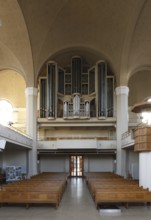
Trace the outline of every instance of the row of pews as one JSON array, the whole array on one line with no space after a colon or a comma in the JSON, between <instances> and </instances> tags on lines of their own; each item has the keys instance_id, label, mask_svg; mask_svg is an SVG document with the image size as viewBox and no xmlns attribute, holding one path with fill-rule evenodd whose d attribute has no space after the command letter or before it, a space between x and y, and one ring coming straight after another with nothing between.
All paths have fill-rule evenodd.
<instances>
[{"instance_id":1,"label":"row of pews","mask_svg":"<svg viewBox=\"0 0 151 220\"><path fill-rule=\"evenodd\" d=\"M128 207L128 203L150 203L151 201L151 192L148 191L148 189L144 189L141 187L139 187L138 181L130 179L125 179L122 177L113 173L107 172L101 173L97 172L99 173L87 173L85 174L88 187L91 194L95 202L96 208L102 204L107 203L107 204L114 203L118 203L125 204L127 208Z\"/></svg>"},{"instance_id":2,"label":"row of pews","mask_svg":"<svg viewBox=\"0 0 151 220\"><path fill-rule=\"evenodd\" d=\"M44 204L42 203L48 204L55 205L56 209L58 207L66 187L67 181L67 174L63 173L52 173L46 172L31 177L30 179L25 180L21 180L11 183L4 185L3 186L0 191L0 203L1 205L6 204L25 204L27 209L28 208L29 208L31 204L37 204L35 203Z\"/></svg>"}]
</instances>

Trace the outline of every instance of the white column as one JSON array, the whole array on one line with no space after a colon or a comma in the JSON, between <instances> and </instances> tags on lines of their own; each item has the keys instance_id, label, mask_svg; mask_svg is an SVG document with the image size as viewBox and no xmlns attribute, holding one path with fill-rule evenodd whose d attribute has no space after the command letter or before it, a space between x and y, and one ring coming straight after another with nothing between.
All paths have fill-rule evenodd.
<instances>
[{"instance_id":1,"label":"white column","mask_svg":"<svg viewBox=\"0 0 151 220\"><path fill-rule=\"evenodd\" d=\"M119 86L121 87L117 87L116 90L117 100L116 98L117 106L117 123L116 127L117 141L117 171L116 169L117 174L124 176L128 175L127 174L126 167L126 155L124 150L122 150L122 134L127 131L128 131L128 98L129 88L125 86Z\"/></svg>"},{"instance_id":2,"label":"white column","mask_svg":"<svg viewBox=\"0 0 151 220\"><path fill-rule=\"evenodd\" d=\"M151 165L151 152L142 152L140 153L139 154L139 186L141 186L145 189L148 188L150 192L151 190L151 173L150 169Z\"/></svg>"},{"instance_id":3,"label":"white column","mask_svg":"<svg viewBox=\"0 0 151 220\"><path fill-rule=\"evenodd\" d=\"M148 155L148 161L147 170L148 178L148 182L147 189L148 187L150 192L151 190L151 172L150 167L151 169L151 152L149 152Z\"/></svg>"},{"instance_id":4,"label":"white column","mask_svg":"<svg viewBox=\"0 0 151 220\"><path fill-rule=\"evenodd\" d=\"M32 150L29 151L28 166L28 176L30 176L36 174L37 174L37 148L36 144L37 140L37 104L37 88L29 87L25 89L26 99L26 130L27 134L31 136L33 140L33 143Z\"/></svg>"},{"instance_id":5,"label":"white column","mask_svg":"<svg viewBox=\"0 0 151 220\"><path fill-rule=\"evenodd\" d=\"M65 118L68 117L68 102L66 101L64 101L64 114L63 114Z\"/></svg>"},{"instance_id":6,"label":"white column","mask_svg":"<svg viewBox=\"0 0 151 220\"><path fill-rule=\"evenodd\" d=\"M139 153L139 185L140 187L143 186L144 182L143 184L144 179L143 174L143 164L144 154L143 153Z\"/></svg>"},{"instance_id":7,"label":"white column","mask_svg":"<svg viewBox=\"0 0 151 220\"><path fill-rule=\"evenodd\" d=\"M145 152L141 152L143 153L139 153L139 185L143 187L143 188L147 188L147 153Z\"/></svg>"}]
</instances>

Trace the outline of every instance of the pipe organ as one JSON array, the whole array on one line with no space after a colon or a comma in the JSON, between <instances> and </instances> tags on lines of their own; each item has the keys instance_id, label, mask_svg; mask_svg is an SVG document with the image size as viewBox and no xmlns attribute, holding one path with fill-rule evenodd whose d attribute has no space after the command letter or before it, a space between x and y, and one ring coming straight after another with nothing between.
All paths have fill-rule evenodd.
<instances>
[{"instance_id":1,"label":"pipe organ","mask_svg":"<svg viewBox=\"0 0 151 220\"><path fill-rule=\"evenodd\" d=\"M114 86L114 76L108 73L107 63L104 61L100 61L96 63L96 65L90 68L87 64L83 63L82 57L76 56L71 59L71 63L66 67L61 67L56 63L52 61L47 63L47 72L46 76L39 78L40 96L40 112L39 117L42 118L54 119L58 118L69 119L88 119L92 118L103 119L114 116L113 112L114 98L113 100Z\"/></svg>"}]
</instances>

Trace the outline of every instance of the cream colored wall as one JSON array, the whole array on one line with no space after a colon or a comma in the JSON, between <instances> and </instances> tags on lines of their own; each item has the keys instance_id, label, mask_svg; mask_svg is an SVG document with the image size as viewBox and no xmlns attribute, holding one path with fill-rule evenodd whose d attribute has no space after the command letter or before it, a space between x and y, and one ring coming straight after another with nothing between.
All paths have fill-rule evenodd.
<instances>
[{"instance_id":1,"label":"cream colored wall","mask_svg":"<svg viewBox=\"0 0 151 220\"><path fill-rule=\"evenodd\" d=\"M28 29L25 22L23 13L22 13L17 0L13 0L15 1L3 1L0 8L1 20L1 25L0 30L1 28L0 41L0 69L4 69L9 68L17 70L25 77L28 82L28 86L33 86L34 84L33 66L32 55L31 46L30 42Z\"/></svg>"},{"instance_id":2,"label":"cream colored wall","mask_svg":"<svg viewBox=\"0 0 151 220\"><path fill-rule=\"evenodd\" d=\"M1 70L0 73L0 99L4 99L10 102L13 108L13 115L12 122L14 123L13 126L20 129L25 130L25 122L26 112L25 114L26 108L25 90L26 86L25 81L22 76L17 73L16 71L10 70Z\"/></svg>"},{"instance_id":3,"label":"cream colored wall","mask_svg":"<svg viewBox=\"0 0 151 220\"><path fill-rule=\"evenodd\" d=\"M26 131L26 126L25 128L26 124L26 108L15 108L13 112L13 116L12 119L13 117L13 122L14 124L12 126L24 132Z\"/></svg>"},{"instance_id":4,"label":"cream colored wall","mask_svg":"<svg viewBox=\"0 0 151 220\"><path fill-rule=\"evenodd\" d=\"M9 100L13 107L14 108L25 108L26 103L25 102L25 88L26 86L25 81L17 72L10 70L2 70L4 71L0 71L0 99L4 99Z\"/></svg>"},{"instance_id":5,"label":"cream colored wall","mask_svg":"<svg viewBox=\"0 0 151 220\"><path fill-rule=\"evenodd\" d=\"M151 71L143 70L142 70L133 75L130 79L128 84L129 90L129 106L132 106L137 103L142 101L147 97L151 96Z\"/></svg>"}]
</instances>

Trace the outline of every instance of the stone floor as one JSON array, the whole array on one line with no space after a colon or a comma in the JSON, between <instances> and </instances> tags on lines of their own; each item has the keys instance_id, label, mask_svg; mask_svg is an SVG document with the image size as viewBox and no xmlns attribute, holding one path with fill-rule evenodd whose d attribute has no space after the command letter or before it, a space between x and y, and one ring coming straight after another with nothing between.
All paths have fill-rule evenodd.
<instances>
[{"instance_id":1,"label":"stone floor","mask_svg":"<svg viewBox=\"0 0 151 220\"><path fill-rule=\"evenodd\" d=\"M105 215L100 213L95 207L95 205L88 190L85 182L81 179L74 179L68 180L68 185L61 202L59 208L56 210L53 206L45 205L36 205L29 208L31 209L26 209L25 206L17 206L13 205L5 206L0 208L0 220L57 220L100 220L98 219L105 220L115 219L118 220L151 220L151 207L149 204L148 206L143 204L139 205L130 205L128 209L121 207L121 214L117 216L113 214Z\"/></svg>"}]
</instances>

